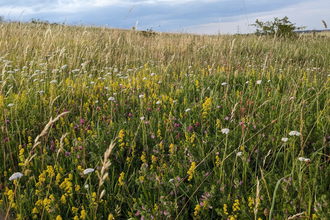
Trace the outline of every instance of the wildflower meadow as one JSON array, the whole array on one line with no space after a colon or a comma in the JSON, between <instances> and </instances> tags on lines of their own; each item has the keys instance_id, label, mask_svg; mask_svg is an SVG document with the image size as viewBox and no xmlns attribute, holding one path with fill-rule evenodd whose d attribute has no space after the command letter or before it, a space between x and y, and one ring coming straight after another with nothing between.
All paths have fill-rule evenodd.
<instances>
[{"instance_id":1,"label":"wildflower meadow","mask_svg":"<svg viewBox=\"0 0 330 220\"><path fill-rule=\"evenodd\" d=\"M218 35L210 36L181 33L155 33L147 35L139 31L80 26L55 25L32 23L7 22L0 24L0 141L1 145L0 164L0 211L6 219L71 219L76 220L109 219L230 219L330 219L330 174L329 158L330 150L330 36L302 35L295 39L250 35Z\"/></svg>"}]
</instances>

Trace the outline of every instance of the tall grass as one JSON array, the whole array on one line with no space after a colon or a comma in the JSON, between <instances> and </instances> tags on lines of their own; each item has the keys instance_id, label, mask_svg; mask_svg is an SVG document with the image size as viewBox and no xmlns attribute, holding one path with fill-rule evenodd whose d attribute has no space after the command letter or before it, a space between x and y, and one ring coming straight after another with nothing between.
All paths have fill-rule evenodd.
<instances>
[{"instance_id":1,"label":"tall grass","mask_svg":"<svg viewBox=\"0 0 330 220\"><path fill-rule=\"evenodd\" d=\"M263 37L237 35L201 36L197 35L158 33L149 36L141 32L91 27L18 23L2 23L0 39L1 82L0 87L1 154L0 177L0 205L10 219L225 219L286 219L302 212L306 218L329 218L329 170L330 116L329 100L330 72L329 37L301 35L296 41ZM11 181L8 177L17 172L24 174L21 178Z\"/></svg>"}]
</instances>

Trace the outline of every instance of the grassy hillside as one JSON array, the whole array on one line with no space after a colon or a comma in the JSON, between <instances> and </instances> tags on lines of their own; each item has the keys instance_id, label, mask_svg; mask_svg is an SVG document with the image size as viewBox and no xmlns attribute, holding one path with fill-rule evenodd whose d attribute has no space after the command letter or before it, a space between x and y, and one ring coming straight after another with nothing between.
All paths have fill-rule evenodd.
<instances>
[{"instance_id":1,"label":"grassy hillside","mask_svg":"<svg viewBox=\"0 0 330 220\"><path fill-rule=\"evenodd\" d=\"M297 214L312 219L326 219L330 217L329 201L330 105L330 36L301 36L296 40L290 40L251 36L205 36L182 34L148 33L91 27L77 27L58 25L2 23L0 27L0 119L1 123L0 186L0 205L10 219L254 219L286 219Z\"/></svg>"}]
</instances>

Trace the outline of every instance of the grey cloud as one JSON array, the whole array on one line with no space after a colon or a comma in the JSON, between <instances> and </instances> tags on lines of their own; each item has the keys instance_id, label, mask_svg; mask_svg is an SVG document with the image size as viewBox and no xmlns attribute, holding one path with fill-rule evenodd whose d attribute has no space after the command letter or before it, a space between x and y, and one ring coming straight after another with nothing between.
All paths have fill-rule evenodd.
<instances>
[{"instance_id":1,"label":"grey cloud","mask_svg":"<svg viewBox=\"0 0 330 220\"><path fill-rule=\"evenodd\" d=\"M24 14L23 19L26 21L32 18L47 20L51 22L63 22L65 19L68 24L76 24L80 22L88 25L93 24L102 26L106 24L112 27L127 28L133 27L138 19L140 29L144 29L153 27L156 30L168 30L172 31L187 26L199 25L207 23L217 22L220 17L222 22L234 21L239 19L240 16L245 15L244 8L241 0L211 1L203 1L199 0L179 2L179 1L172 2L162 1L157 1L153 3L149 1L125 1L124 3L107 5L102 7L91 4L92 1L73 1L53 1L29 0L27 1L19 0L14 3L0 3L0 8L7 7L15 8L16 5L22 8L26 7L32 10ZM245 3L247 13L251 13L264 12L277 10L303 2L300 0L293 0L289 1L285 0L268 1L262 0L246 0ZM127 13L134 4L135 6L125 20ZM12 15L13 18L19 19L18 13Z\"/></svg>"}]
</instances>

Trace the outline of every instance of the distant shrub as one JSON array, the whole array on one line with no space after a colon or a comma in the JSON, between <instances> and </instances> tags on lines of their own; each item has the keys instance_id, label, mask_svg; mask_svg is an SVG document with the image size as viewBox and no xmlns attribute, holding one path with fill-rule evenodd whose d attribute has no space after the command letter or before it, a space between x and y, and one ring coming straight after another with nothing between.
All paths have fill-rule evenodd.
<instances>
[{"instance_id":1,"label":"distant shrub","mask_svg":"<svg viewBox=\"0 0 330 220\"><path fill-rule=\"evenodd\" d=\"M289 21L287 16L286 15L283 19L275 18L274 17L274 21L270 21L264 22L260 21L257 19L255 23L256 24L251 24L257 28L256 33L258 35L268 35L273 36L275 35L279 37L284 37L289 38L298 36L296 35L298 34L293 31L303 29L306 27L296 27L294 22L293 24Z\"/></svg>"}]
</instances>

